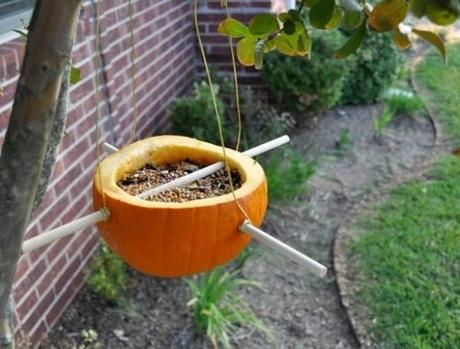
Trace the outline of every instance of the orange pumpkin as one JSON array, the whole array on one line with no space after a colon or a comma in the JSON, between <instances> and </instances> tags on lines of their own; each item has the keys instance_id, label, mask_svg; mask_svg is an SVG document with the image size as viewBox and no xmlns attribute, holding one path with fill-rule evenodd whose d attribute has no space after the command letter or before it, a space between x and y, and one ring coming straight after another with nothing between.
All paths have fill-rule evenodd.
<instances>
[{"instance_id":1,"label":"orange pumpkin","mask_svg":"<svg viewBox=\"0 0 460 349\"><path fill-rule=\"evenodd\" d=\"M116 183L127 175L149 163L156 165L175 162L187 158L205 164L209 164L222 160L222 148L199 140L177 136L156 136L129 145L109 156L100 163L101 181L95 175L93 186L93 198L95 210L102 207L102 189L105 194L106 205L110 212L108 221L97 224L101 234L110 247L125 261L135 269L151 275L166 277L172 277L188 275L209 270L236 257L249 242L250 236L239 231L239 226L245 218L236 204L231 193L217 197L180 203L154 202L137 198L126 193ZM255 160L228 148L226 152L230 167L238 170L241 176L241 187L235 191L236 197L255 225L261 225L267 206L267 188L266 179L262 168Z\"/></svg>"}]
</instances>

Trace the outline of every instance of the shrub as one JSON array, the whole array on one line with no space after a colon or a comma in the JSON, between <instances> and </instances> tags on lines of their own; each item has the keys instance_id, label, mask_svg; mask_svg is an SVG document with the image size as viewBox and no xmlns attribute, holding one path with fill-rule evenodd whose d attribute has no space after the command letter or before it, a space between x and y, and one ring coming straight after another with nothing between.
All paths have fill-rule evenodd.
<instances>
[{"instance_id":1,"label":"shrub","mask_svg":"<svg viewBox=\"0 0 460 349\"><path fill-rule=\"evenodd\" d=\"M292 129L295 124L295 120L289 112L279 112L271 106L258 94L248 86L240 87L240 104L242 119L242 148L249 148L281 135ZM194 93L190 96L179 98L173 103L172 114L173 132L207 141L216 144L220 144L220 140L210 90L205 81L195 84ZM223 126L226 145L231 147L236 145L237 139L237 125L236 108L234 104L234 86L232 80L215 76L214 81L219 83L213 85L217 96L219 110L223 119Z\"/></svg>"},{"instance_id":2,"label":"shrub","mask_svg":"<svg viewBox=\"0 0 460 349\"><path fill-rule=\"evenodd\" d=\"M284 201L292 199L302 191L305 185L314 173L315 169L315 164L311 161L306 161L298 151L288 148L276 153L269 158L264 165L265 171L267 177L269 196L272 201Z\"/></svg>"},{"instance_id":3,"label":"shrub","mask_svg":"<svg viewBox=\"0 0 460 349\"><path fill-rule=\"evenodd\" d=\"M193 137L205 141L216 144L220 144L220 140L216 117L212 99L211 91L208 84L203 81L200 83L195 83L192 95L176 99L172 105L171 114L172 126L173 132L181 135ZM217 101L217 105L223 122L224 134L227 142L235 138L232 124L227 123L224 117L224 104L219 94L219 86L214 84L214 89Z\"/></svg>"},{"instance_id":4,"label":"shrub","mask_svg":"<svg viewBox=\"0 0 460 349\"><path fill-rule=\"evenodd\" d=\"M219 343L225 348L230 348L230 337L240 326L254 328L260 330L270 337L270 332L260 319L257 318L250 308L241 298L236 291L240 286L246 286L261 287L256 282L240 278L239 275L240 271L226 272L221 266L212 271L201 276L199 280L186 280L192 294L192 298L187 304L193 307L194 313L194 321L196 332L205 334L211 341L216 349Z\"/></svg>"},{"instance_id":5,"label":"shrub","mask_svg":"<svg viewBox=\"0 0 460 349\"><path fill-rule=\"evenodd\" d=\"M294 128L295 124L295 118L288 112L280 112L273 107L269 105L251 88L247 86L241 89L240 96L241 111L243 122L243 142L245 148L249 148L285 134Z\"/></svg>"},{"instance_id":6,"label":"shrub","mask_svg":"<svg viewBox=\"0 0 460 349\"><path fill-rule=\"evenodd\" d=\"M93 292L110 302L117 303L120 292L126 287L126 270L125 265L121 259L105 245L103 245L100 252L96 255L90 264L88 271L87 270L86 282Z\"/></svg>"},{"instance_id":7,"label":"shrub","mask_svg":"<svg viewBox=\"0 0 460 349\"><path fill-rule=\"evenodd\" d=\"M343 83L348 75L348 61L338 60L334 57L335 52L345 40L343 35L337 31L314 33L312 37L312 51L311 58L290 57L276 53L272 53L266 56L262 72L262 76L269 90L279 105L290 110L295 110L299 111L308 110L316 111L332 107L338 102L341 96Z\"/></svg>"},{"instance_id":8,"label":"shrub","mask_svg":"<svg viewBox=\"0 0 460 349\"><path fill-rule=\"evenodd\" d=\"M400 53L394 44L390 35L383 34L371 35L366 38L361 48L355 53L354 62L351 67L350 74L344 83L341 104L357 105L360 104L368 104L376 102L383 92L386 89L396 80L402 60Z\"/></svg>"}]
</instances>

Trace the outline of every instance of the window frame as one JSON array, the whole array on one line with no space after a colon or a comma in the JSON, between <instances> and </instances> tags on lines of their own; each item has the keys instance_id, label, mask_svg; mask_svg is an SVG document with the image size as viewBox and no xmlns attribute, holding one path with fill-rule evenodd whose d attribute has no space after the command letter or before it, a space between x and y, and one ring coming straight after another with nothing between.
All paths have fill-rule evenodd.
<instances>
[{"instance_id":1,"label":"window frame","mask_svg":"<svg viewBox=\"0 0 460 349\"><path fill-rule=\"evenodd\" d=\"M23 27L23 23L27 23L29 22L33 12L33 6L29 7L31 8L27 8L13 12L5 17L0 19L0 35L4 35L13 30Z\"/></svg>"}]
</instances>

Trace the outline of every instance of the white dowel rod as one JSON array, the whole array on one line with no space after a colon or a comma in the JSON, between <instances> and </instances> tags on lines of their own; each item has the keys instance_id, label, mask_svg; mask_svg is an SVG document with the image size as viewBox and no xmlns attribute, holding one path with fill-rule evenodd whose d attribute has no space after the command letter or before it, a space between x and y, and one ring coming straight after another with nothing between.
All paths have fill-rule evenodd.
<instances>
[{"instance_id":1,"label":"white dowel rod","mask_svg":"<svg viewBox=\"0 0 460 349\"><path fill-rule=\"evenodd\" d=\"M205 177L215 172L224 167L224 162L220 161L184 176L164 184L148 190L144 192L137 195L138 198L144 199L152 195L191 183L195 181ZM289 142L289 136L285 135L245 151L243 154L247 156L252 157L259 155L273 149Z\"/></svg>"},{"instance_id":2,"label":"white dowel rod","mask_svg":"<svg viewBox=\"0 0 460 349\"><path fill-rule=\"evenodd\" d=\"M102 146L103 150L104 150L109 153L113 153L119 150L117 149L119 148L117 148L110 144L106 142L104 142Z\"/></svg>"},{"instance_id":3,"label":"white dowel rod","mask_svg":"<svg viewBox=\"0 0 460 349\"><path fill-rule=\"evenodd\" d=\"M262 154L289 142L290 140L289 136L285 135L280 137L279 137L267 142L247 150L243 152L243 154L249 157L254 157L258 155Z\"/></svg>"},{"instance_id":4,"label":"white dowel rod","mask_svg":"<svg viewBox=\"0 0 460 349\"><path fill-rule=\"evenodd\" d=\"M254 226L247 221L245 221L240 227L241 231L250 235L255 239L270 248L275 250L289 259L297 263L308 271L319 277L324 277L327 272L327 267L319 263L270 235Z\"/></svg>"},{"instance_id":5,"label":"white dowel rod","mask_svg":"<svg viewBox=\"0 0 460 349\"><path fill-rule=\"evenodd\" d=\"M94 224L105 220L107 216L106 212L102 209L98 211L83 217L64 225L34 237L23 242L22 247L22 253L24 254L29 252L35 249L48 244L56 240L84 229Z\"/></svg>"}]
</instances>

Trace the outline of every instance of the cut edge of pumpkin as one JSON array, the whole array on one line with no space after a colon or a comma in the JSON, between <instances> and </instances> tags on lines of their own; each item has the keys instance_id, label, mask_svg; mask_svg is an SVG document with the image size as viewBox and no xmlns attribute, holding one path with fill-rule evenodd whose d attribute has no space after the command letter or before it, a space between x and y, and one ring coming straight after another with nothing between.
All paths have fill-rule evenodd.
<instances>
[{"instance_id":1,"label":"cut edge of pumpkin","mask_svg":"<svg viewBox=\"0 0 460 349\"><path fill-rule=\"evenodd\" d=\"M194 160L203 161L209 164L223 160L222 147L188 137L167 135L152 137L133 143L122 148L101 161L100 165L101 181L97 179L97 171L94 178L94 187L101 194L100 182L105 195L131 205L149 208L161 208L180 209L192 207L204 207L229 202L234 200L232 193L214 197L180 203L176 202L170 202L148 201L129 194L119 187L117 183L123 176L144 166L148 163L161 164L178 161L187 158ZM242 198L254 191L262 182L266 181L264 172L261 166L253 159L232 149L226 148L226 156L230 167L237 169L242 178L241 187L235 190L236 199Z\"/></svg>"}]
</instances>

